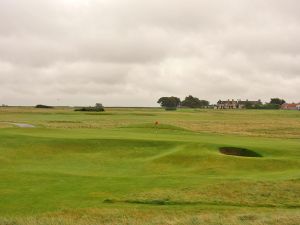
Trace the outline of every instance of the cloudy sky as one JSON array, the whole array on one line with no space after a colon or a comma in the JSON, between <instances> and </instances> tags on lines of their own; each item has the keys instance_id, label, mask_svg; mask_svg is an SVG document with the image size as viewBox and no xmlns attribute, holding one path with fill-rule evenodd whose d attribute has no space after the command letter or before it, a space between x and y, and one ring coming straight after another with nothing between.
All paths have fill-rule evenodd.
<instances>
[{"instance_id":1,"label":"cloudy sky","mask_svg":"<svg viewBox=\"0 0 300 225\"><path fill-rule=\"evenodd\" d=\"M161 96L177 96L182 98L189 94L214 102L220 99L236 98L267 101L270 97L282 97L289 101L300 101L300 0L294 0L76 0L0 0L0 104L21 105L34 105L39 103L54 105L91 105L98 101L107 106L156 106L157 99Z\"/></svg>"}]
</instances>

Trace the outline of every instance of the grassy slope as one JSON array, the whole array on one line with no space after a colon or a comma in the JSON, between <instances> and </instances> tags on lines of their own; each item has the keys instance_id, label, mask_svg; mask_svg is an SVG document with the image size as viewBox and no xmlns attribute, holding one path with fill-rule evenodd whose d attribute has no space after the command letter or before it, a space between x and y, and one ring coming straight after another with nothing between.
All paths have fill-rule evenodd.
<instances>
[{"instance_id":1,"label":"grassy slope","mask_svg":"<svg viewBox=\"0 0 300 225\"><path fill-rule=\"evenodd\" d=\"M185 110L178 112L165 112L160 110L120 109L109 110L103 114L75 113L69 109L51 110L37 110L29 108L0 110L0 121L23 122L35 124L39 128L29 129L12 128L3 125L0 131L0 217L14 217L3 222L9 223L22 217L18 224L38 224L40 220L34 217L46 216L46 224L55 215L62 219L64 224L70 224L81 215L89 214L88 219L96 217L95 221L128 222L136 217L137 224L149 222L149 218L157 218L157 225L167 220L193 224L205 221L212 224L220 222L219 214L224 214L222 218L228 218L222 223L235 224L258 221L264 224L290 220L289 224L299 223L300 191L300 141L299 112L275 111L243 111ZM264 158L243 158L221 155L217 148L222 146L232 146L249 148L262 154ZM156 120L161 123L157 129L153 124ZM132 216L123 218L124 214Z\"/></svg>"}]
</instances>

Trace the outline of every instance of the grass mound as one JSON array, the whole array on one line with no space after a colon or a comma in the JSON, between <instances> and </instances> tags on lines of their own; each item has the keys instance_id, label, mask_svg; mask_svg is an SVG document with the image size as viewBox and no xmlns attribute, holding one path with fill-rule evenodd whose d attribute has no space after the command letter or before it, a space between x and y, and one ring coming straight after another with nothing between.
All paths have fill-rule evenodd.
<instances>
[{"instance_id":1,"label":"grass mound","mask_svg":"<svg viewBox=\"0 0 300 225\"><path fill-rule=\"evenodd\" d=\"M223 147L219 148L219 150L222 154L228 155L231 155L243 157L263 157L260 154L248 149L243 148L231 147Z\"/></svg>"}]
</instances>

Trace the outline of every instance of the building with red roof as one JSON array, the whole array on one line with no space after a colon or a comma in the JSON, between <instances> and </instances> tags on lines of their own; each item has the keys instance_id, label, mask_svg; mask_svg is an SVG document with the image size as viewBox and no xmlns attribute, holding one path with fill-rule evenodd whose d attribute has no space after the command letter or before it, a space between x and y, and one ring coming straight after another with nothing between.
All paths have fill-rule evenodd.
<instances>
[{"instance_id":1,"label":"building with red roof","mask_svg":"<svg viewBox=\"0 0 300 225\"><path fill-rule=\"evenodd\" d=\"M281 105L281 109L288 110L300 110L300 103L296 104L297 103L285 103Z\"/></svg>"}]
</instances>

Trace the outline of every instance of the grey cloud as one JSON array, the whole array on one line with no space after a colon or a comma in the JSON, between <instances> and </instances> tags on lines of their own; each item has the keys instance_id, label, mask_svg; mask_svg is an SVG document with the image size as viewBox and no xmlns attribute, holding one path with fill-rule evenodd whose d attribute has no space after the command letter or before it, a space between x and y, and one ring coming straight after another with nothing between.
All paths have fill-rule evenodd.
<instances>
[{"instance_id":1,"label":"grey cloud","mask_svg":"<svg viewBox=\"0 0 300 225\"><path fill-rule=\"evenodd\" d=\"M300 3L296 0L189 0L185 1L177 0L152 1L128 0L1 0L0 8L0 103L13 104L34 104L41 103L71 105L92 104L96 101L109 105L155 105L156 99L163 95L177 95L181 97L190 94L213 101L223 98L249 98L267 100L275 95L291 101L300 101L300 97L296 90L300 84L300 64L298 63L300 55Z\"/></svg>"}]
</instances>

